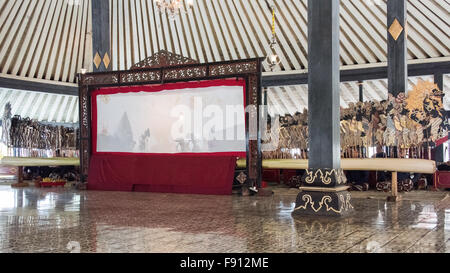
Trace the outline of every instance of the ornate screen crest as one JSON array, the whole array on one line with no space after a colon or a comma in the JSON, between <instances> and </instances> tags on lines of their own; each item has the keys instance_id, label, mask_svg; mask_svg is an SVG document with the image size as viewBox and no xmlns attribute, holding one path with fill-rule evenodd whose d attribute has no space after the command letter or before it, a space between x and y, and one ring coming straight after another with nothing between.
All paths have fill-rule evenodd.
<instances>
[{"instance_id":1,"label":"ornate screen crest","mask_svg":"<svg viewBox=\"0 0 450 273\"><path fill-rule=\"evenodd\" d=\"M261 75L262 69L261 64L263 58L200 64L195 60L162 50L150 57L132 66L131 70L79 74L80 130L80 157L82 181L87 182L91 152L91 92L99 88L119 86L134 86L181 82L211 80L229 78L240 78L246 81L246 105L255 105L258 123L259 123L259 105L261 105ZM248 125L246 129L247 147L247 169L249 185L260 185L261 175L261 141L259 132L256 140L250 140ZM249 124L249 114L246 113L246 123Z\"/></svg>"},{"instance_id":2,"label":"ornate screen crest","mask_svg":"<svg viewBox=\"0 0 450 273\"><path fill-rule=\"evenodd\" d=\"M165 50L162 50L152 56L147 58L131 67L131 70L141 69L148 68L155 68L173 66L177 66L191 64L198 64L198 61L176 54L174 54Z\"/></svg>"}]
</instances>

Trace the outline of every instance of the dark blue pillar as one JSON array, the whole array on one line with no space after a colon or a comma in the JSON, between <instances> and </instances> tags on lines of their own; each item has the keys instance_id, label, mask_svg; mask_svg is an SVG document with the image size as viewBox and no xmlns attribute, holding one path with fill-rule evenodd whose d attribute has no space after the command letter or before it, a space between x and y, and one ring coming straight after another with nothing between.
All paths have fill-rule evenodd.
<instances>
[{"instance_id":1,"label":"dark blue pillar","mask_svg":"<svg viewBox=\"0 0 450 273\"><path fill-rule=\"evenodd\" d=\"M112 66L111 64L110 39L110 17L109 0L92 0L92 32L93 54L93 71L95 72L110 71Z\"/></svg>"},{"instance_id":2,"label":"dark blue pillar","mask_svg":"<svg viewBox=\"0 0 450 273\"><path fill-rule=\"evenodd\" d=\"M343 171L341 170L340 127L340 73L339 10L340 0L308 0L308 107L309 119L308 123L309 137L309 167L302 179L301 193L297 196L296 207L293 214L300 215L339 216L346 216L354 209L350 203L350 196Z\"/></svg>"},{"instance_id":3,"label":"dark blue pillar","mask_svg":"<svg viewBox=\"0 0 450 273\"><path fill-rule=\"evenodd\" d=\"M407 34L406 30L407 20L406 0L387 0L387 25L388 29L387 33L388 39L388 92L395 96L402 92L406 94L408 86L407 52Z\"/></svg>"}]
</instances>

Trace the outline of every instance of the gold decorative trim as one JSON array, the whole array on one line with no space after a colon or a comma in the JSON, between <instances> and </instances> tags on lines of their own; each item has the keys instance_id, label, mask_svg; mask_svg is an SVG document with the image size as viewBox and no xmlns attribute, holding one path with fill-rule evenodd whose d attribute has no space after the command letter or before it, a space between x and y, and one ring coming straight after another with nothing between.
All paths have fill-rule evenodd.
<instances>
[{"instance_id":1,"label":"gold decorative trim","mask_svg":"<svg viewBox=\"0 0 450 273\"><path fill-rule=\"evenodd\" d=\"M389 32L392 36L395 41L397 41L397 40L403 31L404 29L400 23L396 18L393 22L389 28Z\"/></svg>"},{"instance_id":2,"label":"gold decorative trim","mask_svg":"<svg viewBox=\"0 0 450 273\"><path fill-rule=\"evenodd\" d=\"M351 197L349 193L346 199L344 195L339 195L339 198L342 203L342 204L339 210L337 210L329 205L329 203L333 200L331 196L327 195L323 196L320 202L319 201L319 206L316 210L315 206L315 202L311 200L313 200L311 195L307 194L303 195L302 200L305 201L305 204L294 209L294 211L300 210L301 209L306 210L309 204L311 205L311 209L316 213L320 211L325 204L326 208L326 212L332 211L338 214L342 214L343 211L347 211L353 209L354 207L350 204Z\"/></svg>"},{"instance_id":3,"label":"gold decorative trim","mask_svg":"<svg viewBox=\"0 0 450 273\"><path fill-rule=\"evenodd\" d=\"M351 204L351 196L352 195L348 194L346 200L346 210L353 210L354 208Z\"/></svg>"},{"instance_id":4,"label":"gold decorative trim","mask_svg":"<svg viewBox=\"0 0 450 273\"><path fill-rule=\"evenodd\" d=\"M94 63L97 69L98 69L102 61L101 57L97 51L93 60Z\"/></svg>"},{"instance_id":5,"label":"gold decorative trim","mask_svg":"<svg viewBox=\"0 0 450 273\"><path fill-rule=\"evenodd\" d=\"M331 184L332 180L331 178L333 174L336 176L336 181L338 185L341 184L345 184L345 183L344 179L342 179L343 174L343 170L339 170L333 169L329 171L325 171L325 174L321 169L317 169L319 170L313 171L306 170L307 175L304 181L308 184L313 184L316 179L320 175L321 182L326 185L327 185Z\"/></svg>"},{"instance_id":6,"label":"gold decorative trim","mask_svg":"<svg viewBox=\"0 0 450 273\"><path fill-rule=\"evenodd\" d=\"M110 65L110 61L111 61L109 56L108 53L105 53L103 60L103 62L106 68L108 69L109 65Z\"/></svg>"}]
</instances>

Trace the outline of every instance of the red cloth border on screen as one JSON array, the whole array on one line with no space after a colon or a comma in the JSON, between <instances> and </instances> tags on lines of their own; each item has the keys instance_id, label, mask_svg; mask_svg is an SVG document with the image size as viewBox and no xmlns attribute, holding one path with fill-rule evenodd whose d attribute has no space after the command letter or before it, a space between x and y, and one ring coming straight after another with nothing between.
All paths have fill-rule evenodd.
<instances>
[{"instance_id":1,"label":"red cloth border on screen","mask_svg":"<svg viewBox=\"0 0 450 273\"><path fill-rule=\"evenodd\" d=\"M151 155L139 156L95 155L91 156L88 180L88 190L115 191L157 192L166 193L203 194L226 195L231 195L236 163L236 157L232 156L213 157L209 156L197 156L185 157L175 156L169 157L149 154Z\"/></svg>"},{"instance_id":2,"label":"red cloth border on screen","mask_svg":"<svg viewBox=\"0 0 450 273\"><path fill-rule=\"evenodd\" d=\"M220 80L212 80L193 82L169 83L157 85L149 85L135 86L121 87L101 88L92 92L91 97L92 127L92 154L99 155L117 155L130 156L149 155L172 156L230 156L245 157L247 152L224 152L202 153L134 153L112 152L97 152L97 133L98 125L97 120L98 116L97 109L97 95L108 95L121 93L144 92L157 92L173 90L177 90L191 88L201 88L219 86L243 86L244 109L246 106L246 81L243 79L222 79Z\"/></svg>"}]
</instances>

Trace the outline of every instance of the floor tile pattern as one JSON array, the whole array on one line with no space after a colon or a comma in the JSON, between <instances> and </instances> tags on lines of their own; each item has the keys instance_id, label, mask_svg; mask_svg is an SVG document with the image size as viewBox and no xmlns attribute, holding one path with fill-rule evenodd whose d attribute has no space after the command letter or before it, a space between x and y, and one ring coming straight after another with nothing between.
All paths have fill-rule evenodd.
<instances>
[{"instance_id":1,"label":"floor tile pattern","mask_svg":"<svg viewBox=\"0 0 450 273\"><path fill-rule=\"evenodd\" d=\"M276 194L270 197L211 196L143 193L80 191L68 189L40 189L36 188L14 189L8 186L0 186L0 252L112 252L116 253L129 252L274 252L278 253L291 252L309 253L314 252L450 252L450 198L440 201L430 201L405 200L395 204L379 199L353 199L354 216L343 219L315 218L291 216L296 196Z\"/></svg>"}]
</instances>

